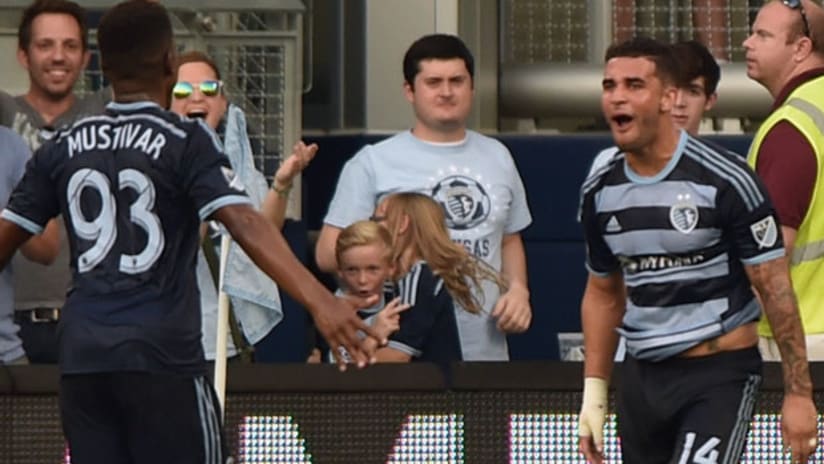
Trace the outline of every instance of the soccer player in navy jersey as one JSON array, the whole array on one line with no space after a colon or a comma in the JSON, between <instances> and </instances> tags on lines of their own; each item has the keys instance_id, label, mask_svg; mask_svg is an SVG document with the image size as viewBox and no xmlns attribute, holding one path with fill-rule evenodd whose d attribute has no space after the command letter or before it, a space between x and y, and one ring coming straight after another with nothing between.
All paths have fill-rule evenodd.
<instances>
[{"instance_id":1,"label":"soccer player in navy jersey","mask_svg":"<svg viewBox=\"0 0 824 464\"><path fill-rule=\"evenodd\" d=\"M654 40L638 38L609 48L602 85L602 108L620 153L586 179L582 187L581 218L587 249L588 279L581 308L585 345L585 382L579 428L581 452L593 463L603 462L603 426L607 408L607 388L619 333L625 337L627 354L616 396L623 463L739 462L761 379L761 359L757 349L756 323L761 311L752 289L758 292L765 313L780 342L784 374L785 395L782 410L782 430L785 443L792 450L794 462L806 462L817 446L816 414L801 325L774 210L762 184L741 159L678 130L670 114L676 97L676 65L668 46Z\"/></svg>"},{"instance_id":2,"label":"soccer player in navy jersey","mask_svg":"<svg viewBox=\"0 0 824 464\"><path fill-rule=\"evenodd\" d=\"M221 430L219 407L210 384L205 380L206 368L201 344L199 296L194 272L200 222L211 218L220 221L255 262L310 311L330 345L343 347L361 366L372 356L361 344L356 331L373 332L357 316L351 303L335 298L294 258L280 232L253 210L234 178L228 162L202 121L186 119L166 111L176 72L172 27L166 11L158 2L131 0L116 5L103 16L97 30L103 73L112 85L114 100L103 115L81 119L46 143L31 161L0 220L0 263L6 264L16 248L61 213L65 220L70 244L73 284L59 326L60 404L63 427L75 463L219 463L228 458Z\"/></svg>"}]
</instances>

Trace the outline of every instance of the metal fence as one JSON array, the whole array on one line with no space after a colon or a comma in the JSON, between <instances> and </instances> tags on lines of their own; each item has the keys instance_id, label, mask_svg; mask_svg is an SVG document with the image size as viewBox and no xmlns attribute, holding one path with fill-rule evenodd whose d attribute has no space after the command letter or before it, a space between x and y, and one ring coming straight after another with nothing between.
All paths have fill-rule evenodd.
<instances>
[{"instance_id":1,"label":"metal fence","mask_svg":"<svg viewBox=\"0 0 824 464\"><path fill-rule=\"evenodd\" d=\"M762 1L755 0L501 0L502 49L501 60L503 64L525 64L549 62L562 63L586 62L600 59L598 52L593 56L592 51L602 49L602 44L594 43L602 34L608 42L618 41L637 35L645 35L668 41L696 39L707 45L718 59L729 61L743 60L744 52L741 42L748 36L749 26ZM598 30L598 16L606 14L608 18L606 34Z\"/></svg>"},{"instance_id":2,"label":"metal fence","mask_svg":"<svg viewBox=\"0 0 824 464\"><path fill-rule=\"evenodd\" d=\"M170 12L175 30L177 44L181 50L198 49L210 55L220 67L229 100L242 108L246 115L256 165L270 180L282 157L300 137L302 73L303 3L299 0L164 0L164 4ZM90 35L91 60L83 78L78 81L76 91L80 94L98 90L105 85L99 66L99 57L95 39L96 31L92 28ZM30 4L30 0L3 0L0 6L6 25L16 24L21 11ZM93 28L103 11L113 4L110 0L78 0L89 12L90 23ZM16 28L6 27L0 30L0 34L8 36L16 35Z\"/></svg>"}]
</instances>

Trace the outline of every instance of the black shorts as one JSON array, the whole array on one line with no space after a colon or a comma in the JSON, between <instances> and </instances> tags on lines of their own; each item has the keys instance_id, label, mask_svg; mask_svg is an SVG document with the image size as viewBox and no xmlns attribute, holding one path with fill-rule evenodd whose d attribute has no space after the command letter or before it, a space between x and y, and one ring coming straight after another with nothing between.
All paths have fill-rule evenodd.
<instances>
[{"instance_id":1,"label":"black shorts","mask_svg":"<svg viewBox=\"0 0 824 464\"><path fill-rule=\"evenodd\" d=\"M711 462L719 464L738 463L742 454L761 380L761 360L757 347L694 358L673 358L660 362L649 362L628 357L623 364L617 395L618 431L620 439L624 464L693 463Z\"/></svg>"},{"instance_id":2,"label":"black shorts","mask_svg":"<svg viewBox=\"0 0 824 464\"><path fill-rule=\"evenodd\" d=\"M63 430L68 441L72 464L163 464L223 464L229 456L224 441L218 402L212 386L202 377L186 377L138 372L116 372L61 376L59 398Z\"/></svg>"}]
</instances>

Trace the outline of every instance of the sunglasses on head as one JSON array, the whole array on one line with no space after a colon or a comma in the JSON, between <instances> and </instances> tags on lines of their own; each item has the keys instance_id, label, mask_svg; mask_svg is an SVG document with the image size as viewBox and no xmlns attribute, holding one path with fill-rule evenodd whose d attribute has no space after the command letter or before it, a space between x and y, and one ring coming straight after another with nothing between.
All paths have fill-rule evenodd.
<instances>
[{"instance_id":1,"label":"sunglasses on head","mask_svg":"<svg viewBox=\"0 0 824 464\"><path fill-rule=\"evenodd\" d=\"M212 97L218 95L221 91L223 84L221 81L213 80L205 80L197 84L199 91L205 96ZM182 99L190 97L194 91L194 84L184 81L179 81L174 86L172 92L174 98Z\"/></svg>"},{"instance_id":2,"label":"sunglasses on head","mask_svg":"<svg viewBox=\"0 0 824 464\"><path fill-rule=\"evenodd\" d=\"M804 35L809 38L811 38L809 25L804 8L803 7L802 0L782 0L783 4L791 9L799 11L803 22L804 31Z\"/></svg>"}]
</instances>

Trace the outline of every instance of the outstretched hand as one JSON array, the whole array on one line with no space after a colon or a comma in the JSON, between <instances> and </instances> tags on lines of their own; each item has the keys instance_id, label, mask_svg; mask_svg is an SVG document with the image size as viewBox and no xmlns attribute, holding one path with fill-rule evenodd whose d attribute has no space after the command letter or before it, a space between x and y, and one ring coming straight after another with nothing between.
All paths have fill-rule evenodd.
<instances>
[{"instance_id":1,"label":"outstretched hand","mask_svg":"<svg viewBox=\"0 0 824 464\"><path fill-rule=\"evenodd\" d=\"M315 325L328 344L341 371L347 370L346 352L351 357L351 361L361 368L375 362L374 355L374 348L369 349L358 334L360 332L375 341L377 346L382 346L386 344L386 337L379 334L358 316L357 309L367 308L377 303L378 299L377 295L365 298L347 295L334 298L333 304L314 314Z\"/></svg>"},{"instance_id":2,"label":"outstretched hand","mask_svg":"<svg viewBox=\"0 0 824 464\"><path fill-rule=\"evenodd\" d=\"M306 145L302 140L294 145L293 150L289 157L284 160L276 172L274 178L275 182L282 186L287 186L291 184L295 176L301 172L312 160L318 151L318 145L314 144Z\"/></svg>"}]
</instances>

